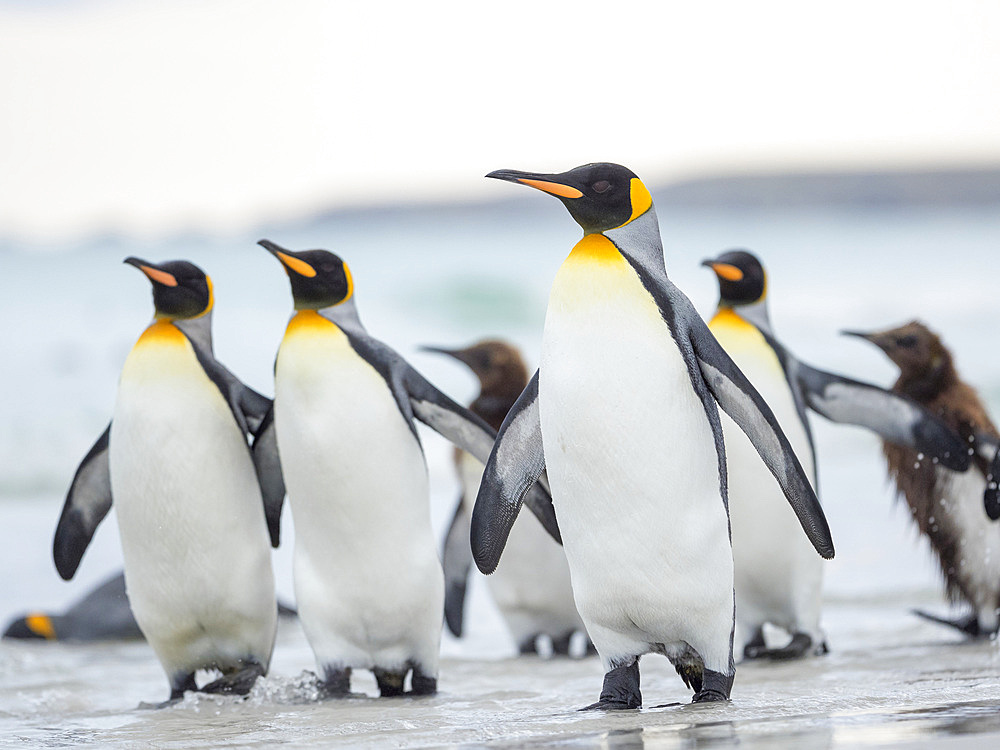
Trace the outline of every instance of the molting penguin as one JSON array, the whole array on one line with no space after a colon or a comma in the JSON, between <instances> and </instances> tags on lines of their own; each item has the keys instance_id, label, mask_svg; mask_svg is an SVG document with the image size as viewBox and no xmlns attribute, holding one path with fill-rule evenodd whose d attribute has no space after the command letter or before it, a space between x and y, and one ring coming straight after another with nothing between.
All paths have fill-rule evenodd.
<instances>
[{"instance_id":1,"label":"molting penguin","mask_svg":"<svg viewBox=\"0 0 1000 750\"><path fill-rule=\"evenodd\" d=\"M533 479L546 469L571 571L575 602L606 669L601 699L589 708L634 708L641 705L638 659L648 652L666 654L698 701L728 700L735 671L733 656L734 600L725 457L718 405L745 429L783 488L810 539L823 557L833 557L833 545L823 512L805 474L769 408L716 341L687 298L667 279L656 217L649 191L628 168L600 162L555 175L502 170L487 176L525 184L559 197L585 232L559 270L550 295L543 337L541 365L506 419L486 468L473 515L471 538L476 564L487 574L497 565L520 496Z\"/></svg>"},{"instance_id":2,"label":"molting penguin","mask_svg":"<svg viewBox=\"0 0 1000 750\"><path fill-rule=\"evenodd\" d=\"M294 561L295 590L300 619L314 653L327 695L347 695L352 668L372 669L382 696L400 695L411 670L411 694L430 694L436 691L444 592L443 576L431 527L427 470L413 418L421 420L459 446L486 460L495 434L485 423L436 389L391 348L369 335L357 316L352 275L339 256L324 250L293 252L264 239L260 243L282 263L290 280L295 309L276 357L274 411L262 437L275 436L296 530ZM550 499L543 500L555 529Z\"/></svg>"},{"instance_id":3,"label":"molting penguin","mask_svg":"<svg viewBox=\"0 0 1000 750\"><path fill-rule=\"evenodd\" d=\"M223 677L199 689L205 692L247 693L258 676L266 673L275 640L277 611L264 506L246 435L259 428L271 401L248 388L213 357L210 318L214 302L211 280L196 266L183 260L157 264L131 257L124 261L142 271L152 283L155 317L128 355L121 376L112 421L81 463L72 482L56 532L53 551L57 568L62 578L71 579L97 526L115 502L123 553L128 595L136 620L167 673L173 701L187 690L196 690L195 671L217 668Z\"/></svg>"},{"instance_id":4,"label":"molting penguin","mask_svg":"<svg viewBox=\"0 0 1000 750\"><path fill-rule=\"evenodd\" d=\"M960 470L969 464L963 443L950 429L911 400L877 387L816 369L796 359L773 335L768 311L766 270L752 253L735 249L703 263L716 273L721 299L708 328L768 403L816 488L815 454L806 412L810 408L833 421L864 426L894 442L910 446ZM747 658L794 658L827 650L820 626L823 564L796 530L797 520L747 438L727 415L722 416L727 458L734 558L737 624L737 650ZM767 649L762 631L765 623L784 629L792 638L786 647Z\"/></svg>"},{"instance_id":5,"label":"molting penguin","mask_svg":"<svg viewBox=\"0 0 1000 750\"><path fill-rule=\"evenodd\" d=\"M572 634L586 630L574 604L568 565L562 549L533 517L519 517L512 528L506 547L507 553L494 574L486 579L491 593L521 653L541 653L569 654ZM429 351L445 354L467 365L479 379L480 391L469 408L495 429L499 429L508 412L528 382L528 373L520 352L514 347L500 340L483 340L462 349L424 348ZM446 581L445 618L450 631L458 638L462 635L466 587L472 559L469 537L470 518L484 468L483 464L465 451L456 451L456 467L462 487L462 492L445 539L442 558Z\"/></svg>"},{"instance_id":6,"label":"molting penguin","mask_svg":"<svg viewBox=\"0 0 1000 750\"><path fill-rule=\"evenodd\" d=\"M911 448L882 442L890 477L895 481L898 493L904 497L919 528L927 538L937 558L945 580L947 594L952 603L966 602L973 612L950 620L918 611L918 615L956 628L974 638L997 634L1000 623L1000 525L990 521L989 462L994 461L1000 436L975 390L960 379L950 353L938 336L917 320L896 328L875 333L845 332L876 344L901 370L892 390L910 397L935 414L967 440L974 466L963 474L926 460Z\"/></svg>"}]
</instances>

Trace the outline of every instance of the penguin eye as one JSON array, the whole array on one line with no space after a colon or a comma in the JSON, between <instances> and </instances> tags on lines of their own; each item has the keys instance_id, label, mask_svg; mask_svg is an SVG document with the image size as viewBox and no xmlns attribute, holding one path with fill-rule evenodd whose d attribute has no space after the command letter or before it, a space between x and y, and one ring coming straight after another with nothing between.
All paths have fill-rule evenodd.
<instances>
[{"instance_id":1,"label":"penguin eye","mask_svg":"<svg viewBox=\"0 0 1000 750\"><path fill-rule=\"evenodd\" d=\"M594 183L591 187L597 194L602 194L608 191L611 187L611 183L606 180L601 180Z\"/></svg>"},{"instance_id":2,"label":"penguin eye","mask_svg":"<svg viewBox=\"0 0 1000 750\"><path fill-rule=\"evenodd\" d=\"M906 335L896 339L896 345L902 348L912 348L916 346L917 342L917 337L914 335Z\"/></svg>"}]
</instances>

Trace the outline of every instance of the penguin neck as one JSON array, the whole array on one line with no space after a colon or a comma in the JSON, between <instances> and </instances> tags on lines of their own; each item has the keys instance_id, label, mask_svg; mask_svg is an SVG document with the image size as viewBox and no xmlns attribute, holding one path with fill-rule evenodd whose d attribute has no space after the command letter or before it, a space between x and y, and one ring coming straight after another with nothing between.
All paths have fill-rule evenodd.
<instances>
[{"instance_id":1,"label":"penguin neck","mask_svg":"<svg viewBox=\"0 0 1000 750\"><path fill-rule=\"evenodd\" d=\"M358 313L353 294L349 299L335 305L317 310L320 315L333 323L346 332L366 334L366 330L361 322Z\"/></svg>"},{"instance_id":2,"label":"penguin neck","mask_svg":"<svg viewBox=\"0 0 1000 750\"><path fill-rule=\"evenodd\" d=\"M720 312L727 309L731 310L742 318L749 322L762 331L768 334L772 333L767 303L765 297L753 303L740 305L730 305L720 301L719 308Z\"/></svg>"},{"instance_id":3,"label":"penguin neck","mask_svg":"<svg viewBox=\"0 0 1000 750\"><path fill-rule=\"evenodd\" d=\"M937 361L931 363L925 368L918 370L909 369L901 370L901 374L894 387L897 392L901 392L922 403L928 403L944 392L956 385L960 382L949 352L945 351L937 357Z\"/></svg>"},{"instance_id":4,"label":"penguin neck","mask_svg":"<svg viewBox=\"0 0 1000 750\"><path fill-rule=\"evenodd\" d=\"M640 266L654 277L665 282L668 278L665 266L663 248L654 206L650 205L649 209L639 217L619 227L601 233L613 242L620 252L632 263Z\"/></svg>"},{"instance_id":5,"label":"penguin neck","mask_svg":"<svg viewBox=\"0 0 1000 750\"><path fill-rule=\"evenodd\" d=\"M212 311L208 312L198 317L185 319L174 319L169 321L182 331L189 340L198 348L209 353L213 353L213 347L211 323Z\"/></svg>"}]
</instances>

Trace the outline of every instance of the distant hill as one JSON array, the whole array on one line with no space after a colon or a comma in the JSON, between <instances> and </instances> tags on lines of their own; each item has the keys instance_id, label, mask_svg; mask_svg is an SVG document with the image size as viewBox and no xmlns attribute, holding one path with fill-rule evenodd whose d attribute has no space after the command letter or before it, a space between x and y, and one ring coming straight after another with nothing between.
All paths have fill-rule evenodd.
<instances>
[{"instance_id":1,"label":"distant hill","mask_svg":"<svg viewBox=\"0 0 1000 750\"><path fill-rule=\"evenodd\" d=\"M1000 168L914 171L862 172L817 172L733 175L693 179L662 186L653 191L658 204L720 208L734 207L831 206L880 208L910 205L945 205L1000 206Z\"/></svg>"}]
</instances>

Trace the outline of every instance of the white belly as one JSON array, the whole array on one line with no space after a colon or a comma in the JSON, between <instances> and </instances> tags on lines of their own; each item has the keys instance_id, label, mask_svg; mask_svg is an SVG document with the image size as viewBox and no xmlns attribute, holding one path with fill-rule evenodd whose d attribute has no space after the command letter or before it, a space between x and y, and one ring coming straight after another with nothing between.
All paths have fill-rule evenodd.
<instances>
[{"instance_id":1,"label":"white belly","mask_svg":"<svg viewBox=\"0 0 1000 750\"><path fill-rule=\"evenodd\" d=\"M320 667L390 668L414 659L430 674L435 674L443 610L443 576L430 523L428 480L422 451L381 375L353 351L346 336L331 323L298 314L283 341L276 364L275 421L278 445L296 531L295 590L301 620Z\"/></svg>"},{"instance_id":2,"label":"white belly","mask_svg":"<svg viewBox=\"0 0 1000 750\"><path fill-rule=\"evenodd\" d=\"M112 491L120 531L129 599L138 623L169 674L214 665L230 667L250 655L267 668L276 629L276 604L268 538L261 496L247 444L220 392L205 374L184 335L172 326L144 334L125 362L116 402L110 437L110 463Z\"/></svg>"},{"instance_id":3,"label":"white belly","mask_svg":"<svg viewBox=\"0 0 1000 750\"><path fill-rule=\"evenodd\" d=\"M606 665L617 658L656 649L652 644L689 643L702 655L708 667L727 674L733 611L732 561L726 512L721 499L717 452L704 407L692 387L688 371L655 304L624 259L576 258L576 249L555 278L546 318L539 385L541 424L547 468L579 610Z\"/></svg>"},{"instance_id":4,"label":"white belly","mask_svg":"<svg viewBox=\"0 0 1000 750\"><path fill-rule=\"evenodd\" d=\"M722 412L729 476L729 493L738 623L741 637L749 638L766 622L793 632L806 632L818 643L823 637L820 628L823 563L802 531L797 518L776 481L743 431ZM807 434L796 410L794 400L777 357L758 330L730 312L722 312L710 324L712 332L769 405L808 476L814 481L815 468Z\"/></svg>"},{"instance_id":5,"label":"white belly","mask_svg":"<svg viewBox=\"0 0 1000 750\"><path fill-rule=\"evenodd\" d=\"M516 643L520 645L540 634L546 634L554 639L585 628L574 603L568 564L562 547L551 538L529 509L523 507L511 530L504 552L495 572L486 578L487 585ZM460 466L464 500L470 517L482 476L483 464L463 451Z\"/></svg>"},{"instance_id":6,"label":"white belly","mask_svg":"<svg viewBox=\"0 0 1000 750\"><path fill-rule=\"evenodd\" d=\"M956 574L964 583L971 596L981 627L987 630L995 630L997 621L997 608L1000 604L1000 522L991 521L985 514L983 500L986 485L984 477L973 467L961 474L939 467L936 472L936 486L940 495L940 511L931 523L948 524L954 527L952 535L958 539L957 569Z\"/></svg>"}]
</instances>

